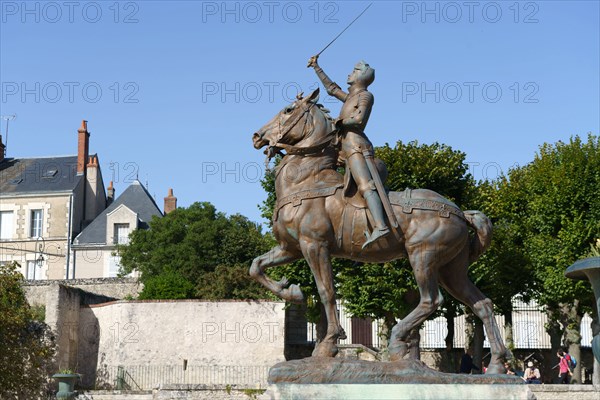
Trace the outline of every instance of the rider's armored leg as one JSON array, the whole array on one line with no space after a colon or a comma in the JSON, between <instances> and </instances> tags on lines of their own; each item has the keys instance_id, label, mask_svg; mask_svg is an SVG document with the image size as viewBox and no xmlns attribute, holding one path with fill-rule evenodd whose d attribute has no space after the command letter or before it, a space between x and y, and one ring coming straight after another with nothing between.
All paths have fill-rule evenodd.
<instances>
[{"instance_id":1,"label":"rider's armored leg","mask_svg":"<svg viewBox=\"0 0 600 400\"><path fill-rule=\"evenodd\" d=\"M347 160L347 164L358 187L358 190L365 199L370 212L374 220L374 229L363 246L363 248L389 233L389 229L386 224L382 202L377 192L363 155L357 152L351 155Z\"/></svg>"},{"instance_id":2,"label":"rider's armored leg","mask_svg":"<svg viewBox=\"0 0 600 400\"><path fill-rule=\"evenodd\" d=\"M383 208L381 200L377 192L372 190L365 193L364 196L368 207L375 221L375 228L362 247L364 249L372 243L382 237L386 235L390 232L389 228L386 226L384 216Z\"/></svg>"}]
</instances>

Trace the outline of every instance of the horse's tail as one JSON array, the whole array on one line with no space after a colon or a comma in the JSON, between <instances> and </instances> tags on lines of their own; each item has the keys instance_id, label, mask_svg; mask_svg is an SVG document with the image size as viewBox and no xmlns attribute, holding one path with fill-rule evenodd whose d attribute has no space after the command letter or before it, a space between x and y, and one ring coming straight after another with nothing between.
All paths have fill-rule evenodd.
<instances>
[{"instance_id":1,"label":"horse's tail","mask_svg":"<svg viewBox=\"0 0 600 400\"><path fill-rule=\"evenodd\" d=\"M467 222L468 226L475 231L475 235L470 238L469 249L469 263L476 261L484 251L488 249L491 243L492 235L492 221L483 213L476 210L463 211Z\"/></svg>"}]
</instances>

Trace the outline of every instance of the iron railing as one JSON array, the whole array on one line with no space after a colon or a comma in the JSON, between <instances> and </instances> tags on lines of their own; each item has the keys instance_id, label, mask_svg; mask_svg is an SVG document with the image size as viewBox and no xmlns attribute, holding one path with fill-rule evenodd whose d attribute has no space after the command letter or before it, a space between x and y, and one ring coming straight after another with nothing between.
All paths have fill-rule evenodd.
<instances>
[{"instance_id":1,"label":"iron railing","mask_svg":"<svg viewBox=\"0 0 600 400\"><path fill-rule=\"evenodd\" d=\"M229 365L202 366L196 365L170 365L121 365L119 366L106 367L97 371L96 378L96 388L101 389L136 390L151 390L162 384L221 385L241 385L254 388L266 388L269 366L251 366Z\"/></svg>"},{"instance_id":2,"label":"iron railing","mask_svg":"<svg viewBox=\"0 0 600 400\"><path fill-rule=\"evenodd\" d=\"M525 303L516 298L513 300L512 331L514 344L516 349L551 349L550 337L544 328L548 321L548 317L543 308L534 302ZM340 341L341 344L362 344L368 347L380 348L380 339L379 334L382 321L376 320L353 318L347 312L342 301L338 301L338 310L340 323L347 335L347 339ZM446 348L445 340L448 332L448 325L445 317L441 316L424 323L420 331L422 349ZM465 315L454 317L454 339L453 344L454 348L464 348L465 342ZM591 347L592 332L591 327L591 317L586 314L582 320L580 330L582 336L581 347ZM317 337L315 324L308 323L307 330L307 342L315 342ZM505 317L500 315L495 315L496 321L501 331L502 339L506 340L504 331ZM483 347L490 347L486 336Z\"/></svg>"}]
</instances>

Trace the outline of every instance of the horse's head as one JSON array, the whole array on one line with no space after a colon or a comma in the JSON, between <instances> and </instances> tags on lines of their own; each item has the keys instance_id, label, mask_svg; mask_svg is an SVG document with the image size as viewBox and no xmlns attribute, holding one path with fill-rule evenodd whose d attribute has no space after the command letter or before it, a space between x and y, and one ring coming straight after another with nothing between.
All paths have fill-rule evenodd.
<instances>
[{"instance_id":1,"label":"horse's head","mask_svg":"<svg viewBox=\"0 0 600 400\"><path fill-rule=\"evenodd\" d=\"M328 134L333 130L332 120L324 109L317 103L319 95L319 90L318 88L309 95L305 97L298 96L297 100L287 106L257 132L253 136L253 144L256 150L268 145L267 154L270 158L283 145L289 145L310 144Z\"/></svg>"}]
</instances>

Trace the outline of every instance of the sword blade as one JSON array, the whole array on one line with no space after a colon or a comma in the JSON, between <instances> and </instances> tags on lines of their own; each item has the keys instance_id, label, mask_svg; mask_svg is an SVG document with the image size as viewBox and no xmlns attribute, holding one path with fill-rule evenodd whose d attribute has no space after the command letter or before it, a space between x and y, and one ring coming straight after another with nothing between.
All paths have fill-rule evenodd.
<instances>
[{"instance_id":1,"label":"sword blade","mask_svg":"<svg viewBox=\"0 0 600 400\"><path fill-rule=\"evenodd\" d=\"M317 57L321 54L332 44L347 30L350 26L364 14L373 3L370 3L359 15L342 30L336 37L323 48L320 52L316 54Z\"/></svg>"}]
</instances>

